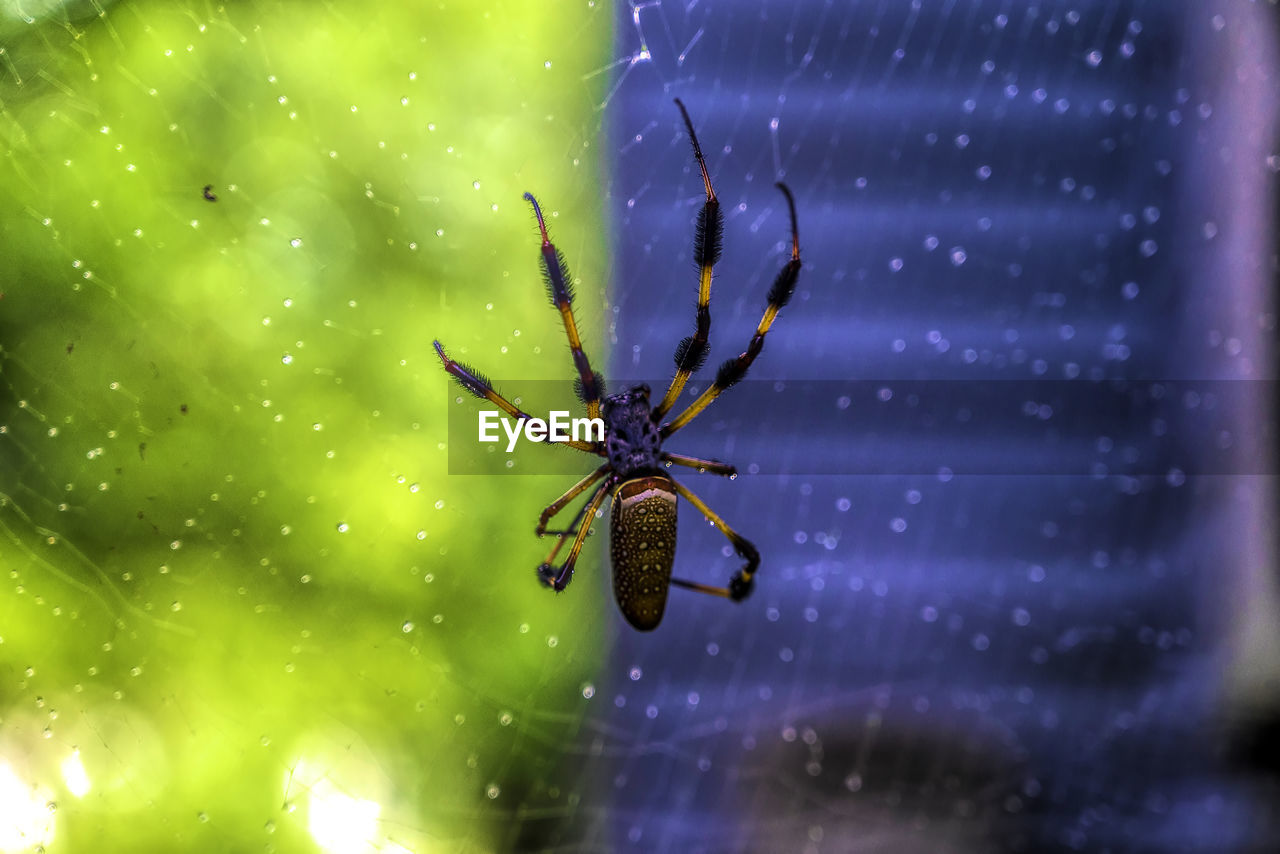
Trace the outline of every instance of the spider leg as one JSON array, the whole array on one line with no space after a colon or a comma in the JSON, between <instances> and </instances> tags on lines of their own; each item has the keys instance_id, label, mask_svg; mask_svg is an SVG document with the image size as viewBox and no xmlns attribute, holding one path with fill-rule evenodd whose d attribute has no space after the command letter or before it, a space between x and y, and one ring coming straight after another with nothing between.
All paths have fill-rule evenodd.
<instances>
[{"instance_id":1,"label":"spider leg","mask_svg":"<svg viewBox=\"0 0 1280 854\"><path fill-rule=\"evenodd\" d=\"M700 269L700 275L695 330L694 335L684 338L677 347L674 357L676 372L662 400L653 411L655 421L665 415L675 403L689 377L701 367L707 358L710 323L709 303L714 264L720 259L723 230L723 215L709 175L708 169L691 121L683 104L678 98L674 100L681 112L704 183L705 200L697 219L693 256Z\"/></svg>"},{"instance_id":2,"label":"spider leg","mask_svg":"<svg viewBox=\"0 0 1280 854\"><path fill-rule=\"evenodd\" d=\"M563 591L571 580L575 564L596 513L605 497L610 494L617 483L617 475L607 478L595 491L576 516L575 523L581 518L581 523L569 553L562 565L557 569L551 564L566 538L559 539L546 561L537 568L538 579L545 585L552 588L557 592Z\"/></svg>"},{"instance_id":3,"label":"spider leg","mask_svg":"<svg viewBox=\"0 0 1280 854\"><path fill-rule=\"evenodd\" d=\"M576 513L566 529L562 531L550 531L546 532L558 537L543 564L539 568L539 576L547 574L554 578L557 571L550 567L560 550L567 541L565 537L576 536L587 506L591 501L587 501Z\"/></svg>"},{"instance_id":4,"label":"spider leg","mask_svg":"<svg viewBox=\"0 0 1280 854\"><path fill-rule=\"evenodd\" d=\"M680 429L700 413L725 390L741 380L763 347L764 339L781 309L786 305L794 291L802 264L800 256L794 199L786 184L778 183L778 187L786 197L790 214L792 245L790 258L777 275L768 295L768 304L746 351L720 365L713 383L676 418L661 427L661 438L666 438Z\"/></svg>"},{"instance_id":5,"label":"spider leg","mask_svg":"<svg viewBox=\"0 0 1280 854\"><path fill-rule=\"evenodd\" d=\"M531 417L497 392L488 379L478 372L448 357L439 341L433 341L434 347L446 371L466 390L475 396L489 401L514 418L523 421ZM579 450L598 455L604 455L603 448L594 443L572 440L561 443ZM549 436L540 441L550 442Z\"/></svg>"},{"instance_id":6,"label":"spider leg","mask_svg":"<svg viewBox=\"0 0 1280 854\"><path fill-rule=\"evenodd\" d=\"M550 520L574 499L607 473L610 469L610 463L605 463L577 483L542 511L535 533L539 536L549 533L564 535L571 531L547 531L546 526ZM571 523L569 529L573 529L575 523Z\"/></svg>"},{"instance_id":7,"label":"spider leg","mask_svg":"<svg viewBox=\"0 0 1280 854\"><path fill-rule=\"evenodd\" d=\"M715 587L672 577L671 583L681 587L699 592L725 597L737 602L744 600L752 591L754 574L759 564L759 553L754 545L731 528L697 496L677 481L671 480L677 492L697 508L709 522L730 540L736 552L746 563L732 576L727 587Z\"/></svg>"},{"instance_id":8,"label":"spider leg","mask_svg":"<svg viewBox=\"0 0 1280 854\"><path fill-rule=\"evenodd\" d=\"M561 315L575 366L578 372L577 389L579 396L585 404L590 418L600 418L600 400L603 393L603 378L592 370L588 358L583 350L572 307L573 295L571 285L572 280L564 257L550 240L540 207L532 194L527 192L523 196L532 206L536 216L541 236L541 260L544 277L550 298Z\"/></svg>"},{"instance_id":9,"label":"spider leg","mask_svg":"<svg viewBox=\"0 0 1280 854\"><path fill-rule=\"evenodd\" d=\"M710 473L730 477L736 477L737 471L733 465L715 460L709 460L678 454L666 452L660 452L660 459L665 462L696 469L700 472Z\"/></svg>"}]
</instances>

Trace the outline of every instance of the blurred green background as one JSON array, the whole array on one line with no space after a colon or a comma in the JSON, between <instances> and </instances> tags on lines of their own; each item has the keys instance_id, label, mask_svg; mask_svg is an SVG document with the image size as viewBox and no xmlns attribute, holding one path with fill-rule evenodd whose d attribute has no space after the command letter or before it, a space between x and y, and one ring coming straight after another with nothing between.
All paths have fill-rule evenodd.
<instances>
[{"instance_id":1,"label":"blurred green background","mask_svg":"<svg viewBox=\"0 0 1280 854\"><path fill-rule=\"evenodd\" d=\"M593 2L364 3L0 2L0 696L0 850L486 851L544 844L582 797L580 777L557 748L585 715L603 653L607 581L596 575L553 597L533 577L547 545L531 536L538 510L568 485L562 477L448 477L445 410L454 397L430 347L432 338L497 379L565 378L570 368L561 330L539 280L535 223L520 194L534 191L578 280L579 320L594 358L603 360L607 234L602 211L599 146L612 10Z\"/></svg>"}]
</instances>

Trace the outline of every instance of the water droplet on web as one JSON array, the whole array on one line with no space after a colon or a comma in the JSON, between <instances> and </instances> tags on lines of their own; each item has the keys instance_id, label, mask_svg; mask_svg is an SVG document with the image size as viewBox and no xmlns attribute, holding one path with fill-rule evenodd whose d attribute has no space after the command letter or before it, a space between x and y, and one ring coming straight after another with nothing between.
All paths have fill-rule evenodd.
<instances>
[{"instance_id":1,"label":"water droplet on web","mask_svg":"<svg viewBox=\"0 0 1280 854\"><path fill-rule=\"evenodd\" d=\"M594 697L595 691L594 685L591 683L585 683L581 689L582 696L586 699L590 699Z\"/></svg>"},{"instance_id":2,"label":"water droplet on web","mask_svg":"<svg viewBox=\"0 0 1280 854\"><path fill-rule=\"evenodd\" d=\"M294 248L298 248L302 246L302 240L299 238L294 238L290 240L290 246Z\"/></svg>"},{"instance_id":3,"label":"water droplet on web","mask_svg":"<svg viewBox=\"0 0 1280 854\"><path fill-rule=\"evenodd\" d=\"M485 792L487 797L492 800L497 798L500 793L500 789L498 785L490 783L486 788Z\"/></svg>"},{"instance_id":4,"label":"water droplet on web","mask_svg":"<svg viewBox=\"0 0 1280 854\"><path fill-rule=\"evenodd\" d=\"M507 711L502 711L499 716L499 723L503 726L509 726L513 721L513 717L511 713Z\"/></svg>"},{"instance_id":5,"label":"water droplet on web","mask_svg":"<svg viewBox=\"0 0 1280 854\"><path fill-rule=\"evenodd\" d=\"M414 629L414 623L411 621L405 621L402 625L401 629L403 633L411 633Z\"/></svg>"},{"instance_id":6,"label":"water droplet on web","mask_svg":"<svg viewBox=\"0 0 1280 854\"><path fill-rule=\"evenodd\" d=\"M629 678L633 681L639 681L642 676L642 672L641 668L637 667L632 667L629 672Z\"/></svg>"},{"instance_id":7,"label":"water droplet on web","mask_svg":"<svg viewBox=\"0 0 1280 854\"><path fill-rule=\"evenodd\" d=\"M349 529L348 523L343 522L339 522L336 527L339 533L346 533Z\"/></svg>"},{"instance_id":8,"label":"water droplet on web","mask_svg":"<svg viewBox=\"0 0 1280 854\"><path fill-rule=\"evenodd\" d=\"M282 356L281 360L282 364L287 365L291 364L293 360L293 356L289 353L285 352Z\"/></svg>"}]
</instances>

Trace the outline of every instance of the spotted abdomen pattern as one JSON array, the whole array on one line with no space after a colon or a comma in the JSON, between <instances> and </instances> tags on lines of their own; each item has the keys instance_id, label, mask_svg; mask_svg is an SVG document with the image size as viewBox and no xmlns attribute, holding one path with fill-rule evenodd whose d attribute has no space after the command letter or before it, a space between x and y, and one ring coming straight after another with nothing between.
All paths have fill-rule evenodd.
<instances>
[{"instance_id":1,"label":"spotted abdomen pattern","mask_svg":"<svg viewBox=\"0 0 1280 854\"><path fill-rule=\"evenodd\" d=\"M677 495L672 482L664 476L648 476L625 481L618 489L613 500L611 516L611 556L614 592L619 608L632 626L641 631L653 630L661 620L668 594L676 544Z\"/></svg>"}]
</instances>

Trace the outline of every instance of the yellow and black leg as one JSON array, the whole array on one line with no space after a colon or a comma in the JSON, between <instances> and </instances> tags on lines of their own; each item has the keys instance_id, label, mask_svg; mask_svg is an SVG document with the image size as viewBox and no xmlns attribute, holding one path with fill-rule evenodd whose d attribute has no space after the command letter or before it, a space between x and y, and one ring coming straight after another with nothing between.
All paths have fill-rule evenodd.
<instances>
[{"instance_id":1,"label":"yellow and black leg","mask_svg":"<svg viewBox=\"0 0 1280 854\"><path fill-rule=\"evenodd\" d=\"M582 479L541 512L535 534L540 537L548 533L562 536L574 532L575 523L571 523L568 530L562 531L548 531L546 527L550 520L574 499L602 477L610 470L610 464L606 463Z\"/></svg>"},{"instance_id":2,"label":"yellow and black leg","mask_svg":"<svg viewBox=\"0 0 1280 854\"><path fill-rule=\"evenodd\" d=\"M758 551L754 545L731 528L697 496L681 484L672 480L677 492L697 508L711 524L729 539L739 557L744 560L744 564L731 578L727 587L711 586L672 577L671 583L681 587L703 593L724 597L736 602L742 601L750 595L754 582L754 576L760 560Z\"/></svg>"},{"instance_id":3,"label":"yellow and black leg","mask_svg":"<svg viewBox=\"0 0 1280 854\"><path fill-rule=\"evenodd\" d=\"M665 462L695 469L701 473L709 473L736 478L736 468L730 464L715 460L709 460L667 452L660 452L660 459Z\"/></svg>"},{"instance_id":4,"label":"yellow and black leg","mask_svg":"<svg viewBox=\"0 0 1280 854\"><path fill-rule=\"evenodd\" d=\"M790 258L777 275L768 295L768 304L746 351L720 365L713 384L672 421L662 426L660 433L663 440L680 429L700 413L725 390L740 381L762 349L765 338L779 312L787 303L793 294L802 264L800 256L794 199L786 184L778 183L778 187L786 197L790 216L792 244Z\"/></svg>"},{"instance_id":5,"label":"yellow and black leg","mask_svg":"<svg viewBox=\"0 0 1280 854\"><path fill-rule=\"evenodd\" d=\"M558 569L552 564L567 538L560 537L545 561L537 568L538 579L545 585L552 588L557 592L563 591L571 581L575 564L596 513L604 499L610 494L617 483L617 476L612 476L599 486L576 515L570 529L577 525L577 532L570 551L563 564Z\"/></svg>"},{"instance_id":6,"label":"yellow and black leg","mask_svg":"<svg viewBox=\"0 0 1280 854\"><path fill-rule=\"evenodd\" d=\"M523 421L531 417L505 398L494 389L491 382L481 373L449 357L438 340L432 343L446 371L467 391L477 397L489 401L513 418ZM603 447L596 443L573 440L562 442L576 449L598 455L604 455ZM540 441L550 441L548 436Z\"/></svg>"},{"instance_id":7,"label":"yellow and black leg","mask_svg":"<svg viewBox=\"0 0 1280 854\"><path fill-rule=\"evenodd\" d=\"M523 196L533 207L541 235L541 262L544 278L552 304L560 312L578 377L575 384L577 393L586 406L589 418L600 418L600 402L604 392L603 378L592 370L588 358L583 350L572 307L572 280L564 257L550 240L540 207L532 194L527 192Z\"/></svg>"},{"instance_id":8,"label":"yellow and black leg","mask_svg":"<svg viewBox=\"0 0 1280 854\"><path fill-rule=\"evenodd\" d=\"M714 265L720 259L723 231L723 215L709 175L708 169L691 121L682 102L678 98L674 100L684 120L704 184L705 200L697 219L693 257L700 270L699 286L694 335L684 338L677 347L674 357L676 372L662 400L652 412L656 422L669 411L679 396L689 377L701 367L707 358L710 324L710 296Z\"/></svg>"}]
</instances>

